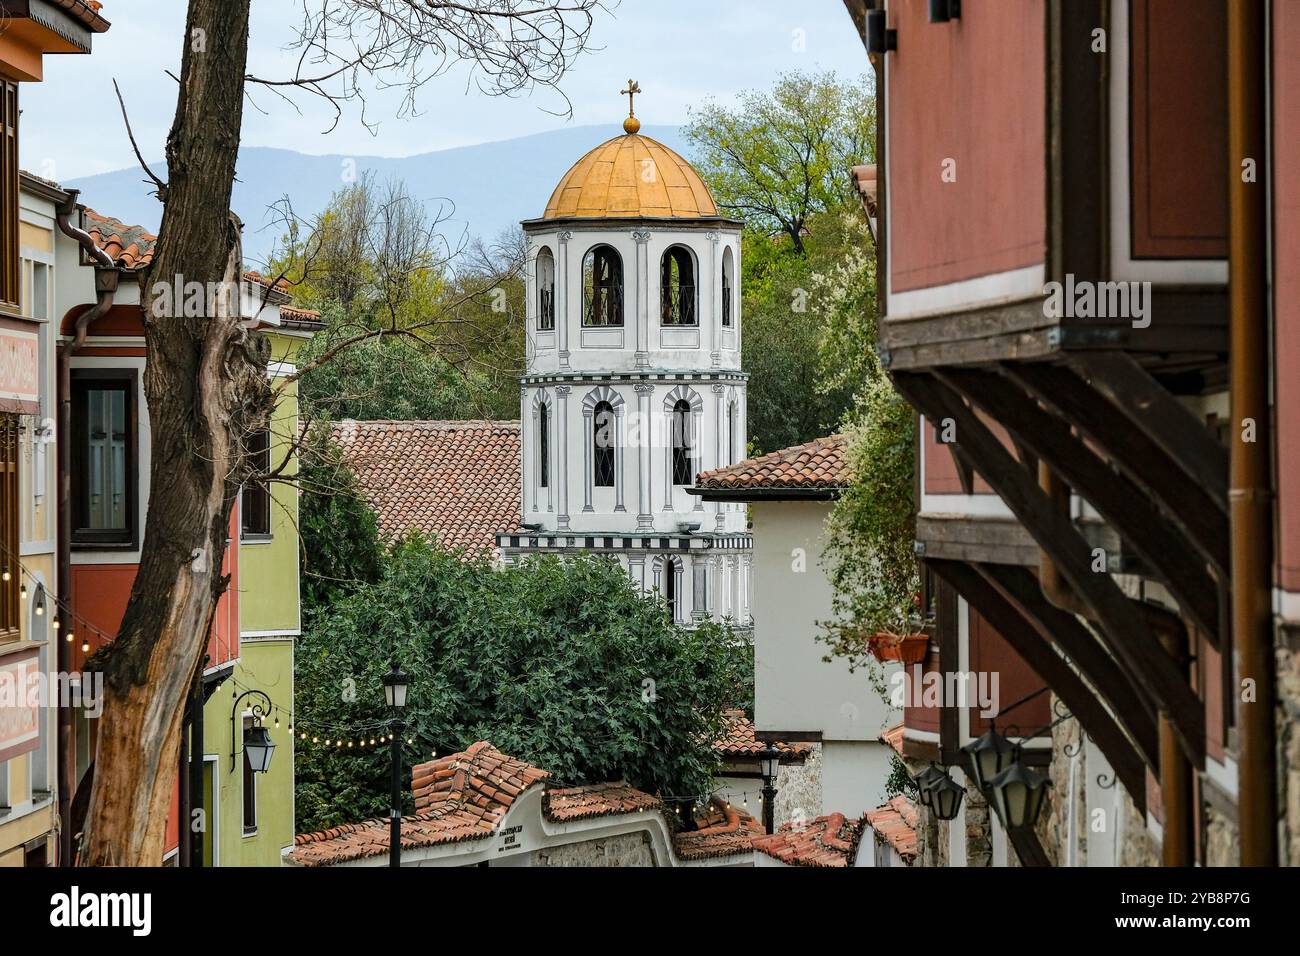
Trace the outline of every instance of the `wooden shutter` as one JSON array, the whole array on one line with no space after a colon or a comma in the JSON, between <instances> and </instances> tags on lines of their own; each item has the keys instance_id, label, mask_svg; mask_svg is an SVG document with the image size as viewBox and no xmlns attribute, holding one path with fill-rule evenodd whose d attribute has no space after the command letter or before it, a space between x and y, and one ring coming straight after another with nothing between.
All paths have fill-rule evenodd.
<instances>
[{"instance_id":1,"label":"wooden shutter","mask_svg":"<svg viewBox=\"0 0 1300 956\"><path fill-rule=\"evenodd\" d=\"M20 304L19 216L18 105L18 84L0 77L0 241L3 247L3 260L0 264L0 309L17 312Z\"/></svg>"}]
</instances>

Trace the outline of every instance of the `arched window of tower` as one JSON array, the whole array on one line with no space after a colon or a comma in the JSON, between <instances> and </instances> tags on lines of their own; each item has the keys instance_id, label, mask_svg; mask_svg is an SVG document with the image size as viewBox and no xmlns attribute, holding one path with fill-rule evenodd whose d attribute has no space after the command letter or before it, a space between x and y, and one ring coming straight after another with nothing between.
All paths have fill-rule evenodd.
<instances>
[{"instance_id":1,"label":"arched window of tower","mask_svg":"<svg viewBox=\"0 0 1300 956\"><path fill-rule=\"evenodd\" d=\"M670 619L675 622L680 621L679 604L679 587L678 576L680 572L679 562L673 558L666 558L662 564L663 594Z\"/></svg>"},{"instance_id":2,"label":"arched window of tower","mask_svg":"<svg viewBox=\"0 0 1300 956\"><path fill-rule=\"evenodd\" d=\"M598 245L588 251L583 260L584 305L583 325L587 327L623 326L623 276L622 261L617 251L608 245Z\"/></svg>"},{"instance_id":3,"label":"arched window of tower","mask_svg":"<svg viewBox=\"0 0 1300 956\"><path fill-rule=\"evenodd\" d=\"M549 407L543 403L538 407L538 451L539 487L544 488L549 487Z\"/></svg>"},{"instance_id":4,"label":"arched window of tower","mask_svg":"<svg viewBox=\"0 0 1300 956\"><path fill-rule=\"evenodd\" d=\"M730 247L723 250L722 271L722 325L726 328L734 327L733 295L734 283L734 258Z\"/></svg>"},{"instance_id":5,"label":"arched window of tower","mask_svg":"<svg viewBox=\"0 0 1300 956\"><path fill-rule=\"evenodd\" d=\"M674 485L689 485L695 480L695 458L691 432L691 422L692 410L689 402L683 399L675 403L672 413L672 479Z\"/></svg>"},{"instance_id":6,"label":"arched window of tower","mask_svg":"<svg viewBox=\"0 0 1300 956\"><path fill-rule=\"evenodd\" d=\"M690 250L680 245L672 245L664 253L661 260L660 288L661 292L661 321L662 325L691 326L697 325L696 292L694 258Z\"/></svg>"},{"instance_id":7,"label":"arched window of tower","mask_svg":"<svg viewBox=\"0 0 1300 956\"><path fill-rule=\"evenodd\" d=\"M549 331L555 329L555 266L553 254L548 247L543 246L538 253L536 261L537 306L537 331Z\"/></svg>"},{"instance_id":8,"label":"arched window of tower","mask_svg":"<svg viewBox=\"0 0 1300 956\"><path fill-rule=\"evenodd\" d=\"M607 401L601 401L595 407L593 414L593 486L598 487L613 487L615 483L616 418L612 405Z\"/></svg>"}]
</instances>

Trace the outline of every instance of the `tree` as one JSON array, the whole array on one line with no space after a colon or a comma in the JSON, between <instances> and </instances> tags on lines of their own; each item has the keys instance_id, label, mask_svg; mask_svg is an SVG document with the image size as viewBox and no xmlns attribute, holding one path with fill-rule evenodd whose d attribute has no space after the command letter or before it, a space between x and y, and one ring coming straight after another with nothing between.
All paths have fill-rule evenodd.
<instances>
[{"instance_id":1,"label":"tree","mask_svg":"<svg viewBox=\"0 0 1300 956\"><path fill-rule=\"evenodd\" d=\"M387 719L380 679L392 659L413 675L407 718L412 761L458 751L481 739L550 771L557 783L573 785L623 779L642 790L676 798L709 794L717 759L711 745L720 733L723 708L744 705L752 677L752 655L726 628L710 621L689 629L672 624L662 603L642 596L617 562L596 555L562 560L549 556L499 570L483 560L464 560L415 537L397 546L379 579L337 599L307 627L297 651L295 731L309 735L298 755L297 818L301 828L325 828L387 812L388 748L370 744L371 736L382 734Z\"/></svg>"},{"instance_id":2,"label":"tree","mask_svg":"<svg viewBox=\"0 0 1300 956\"><path fill-rule=\"evenodd\" d=\"M88 865L156 865L162 856L166 821L178 759L184 700L200 661L216 604L229 581L220 573L233 502L252 465L248 438L264 426L274 398L267 380L268 344L242 321L236 293L243 267L239 222L230 211L244 100L251 91L302 92L341 110L347 102L364 101L364 75L402 86L409 109L428 80L461 61L475 68L481 90L507 94L556 83L586 45L598 0L422 0L329 0L303 5L295 72L284 78L253 77L247 71L250 0L188 0L176 112L166 145L168 182L150 173L164 207L154 259L141 278L141 307L147 353L144 387L151 423L150 491L140 563L116 640L97 653L90 665L104 673L104 686L95 775L79 859ZM185 316L163 291L176 280L221 290L203 316Z\"/></svg>"},{"instance_id":3,"label":"tree","mask_svg":"<svg viewBox=\"0 0 1300 956\"><path fill-rule=\"evenodd\" d=\"M798 254L804 253L805 229L812 215L845 206L848 171L854 165L872 161L875 125L873 82L866 76L851 84L841 83L833 72L819 73L781 73L770 92L745 91L733 110L710 101L693 113L685 133L699 148L696 164L722 208L746 219L749 229L771 236L784 233Z\"/></svg>"}]
</instances>

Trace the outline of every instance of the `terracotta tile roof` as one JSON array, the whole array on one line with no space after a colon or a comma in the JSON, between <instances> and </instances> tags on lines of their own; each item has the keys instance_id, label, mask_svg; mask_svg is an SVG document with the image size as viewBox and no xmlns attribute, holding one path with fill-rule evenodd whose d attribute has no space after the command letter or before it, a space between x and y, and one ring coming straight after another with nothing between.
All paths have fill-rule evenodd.
<instances>
[{"instance_id":1,"label":"terracotta tile roof","mask_svg":"<svg viewBox=\"0 0 1300 956\"><path fill-rule=\"evenodd\" d=\"M49 0L52 4L62 9L93 32L100 33L106 32L111 25L102 15L101 11L104 5L98 0Z\"/></svg>"},{"instance_id":2,"label":"terracotta tile roof","mask_svg":"<svg viewBox=\"0 0 1300 956\"><path fill-rule=\"evenodd\" d=\"M405 850L489 837L517 797L546 778L547 772L500 752L483 740L464 751L414 767L412 784L416 806L416 815L402 818L401 843ZM389 847L389 819L379 818L296 836L290 859L303 866L325 866L388 853Z\"/></svg>"},{"instance_id":3,"label":"terracotta tile roof","mask_svg":"<svg viewBox=\"0 0 1300 956\"><path fill-rule=\"evenodd\" d=\"M84 228L98 246L106 252L120 269L134 271L147 266L152 260L158 237L137 225L128 225L111 217L102 215L88 207L84 207Z\"/></svg>"},{"instance_id":4,"label":"terracotta tile roof","mask_svg":"<svg viewBox=\"0 0 1300 956\"><path fill-rule=\"evenodd\" d=\"M889 843L904 861L910 864L917 857L917 832L918 816L915 806L905 797L900 795L873 811L868 811L865 817L867 823L885 842Z\"/></svg>"},{"instance_id":5,"label":"terracotta tile roof","mask_svg":"<svg viewBox=\"0 0 1300 956\"><path fill-rule=\"evenodd\" d=\"M850 173L853 185L858 194L869 217L874 219L877 215L877 206L878 186L877 169L875 165L859 165L851 168Z\"/></svg>"},{"instance_id":6,"label":"terracotta tile roof","mask_svg":"<svg viewBox=\"0 0 1300 956\"><path fill-rule=\"evenodd\" d=\"M722 734L714 744L714 749L725 759L753 758L764 749L765 743L757 739L754 725L742 709L730 709L723 712L724 727ZM782 762L801 763L811 751L812 745L806 742L790 742L774 741L775 748L783 753Z\"/></svg>"},{"instance_id":7,"label":"terracotta tile roof","mask_svg":"<svg viewBox=\"0 0 1300 956\"><path fill-rule=\"evenodd\" d=\"M551 789L545 793L544 812L548 819L559 822L600 817L646 810L660 810L664 804L657 798L631 787L622 781L585 786Z\"/></svg>"},{"instance_id":8,"label":"terracotta tile roof","mask_svg":"<svg viewBox=\"0 0 1300 956\"><path fill-rule=\"evenodd\" d=\"M382 536L391 539L414 530L435 538L446 548L480 552L494 548L496 534L518 528L521 487L520 463L520 423L492 421L343 421L333 425L332 435L356 473L363 493L376 514Z\"/></svg>"},{"instance_id":9,"label":"terracotta tile roof","mask_svg":"<svg viewBox=\"0 0 1300 956\"><path fill-rule=\"evenodd\" d=\"M896 752L899 756L903 756L903 744L905 728L903 722L899 724L887 729L881 733L878 739L887 745Z\"/></svg>"},{"instance_id":10,"label":"terracotta tile roof","mask_svg":"<svg viewBox=\"0 0 1300 956\"><path fill-rule=\"evenodd\" d=\"M762 825L754 818L732 804L719 804L715 802L696 815L696 830L675 834L674 847L678 859L692 861L733 855L752 851L754 838L763 834Z\"/></svg>"},{"instance_id":11,"label":"terracotta tile roof","mask_svg":"<svg viewBox=\"0 0 1300 956\"><path fill-rule=\"evenodd\" d=\"M769 491L781 489L820 490L837 491L851 479L846 460L849 436L837 434L742 461L726 467L699 473L695 486L703 491Z\"/></svg>"},{"instance_id":12,"label":"terracotta tile roof","mask_svg":"<svg viewBox=\"0 0 1300 956\"><path fill-rule=\"evenodd\" d=\"M851 866L856 858L858 844L863 830L862 820L848 821L841 812L815 818L801 827L786 822L777 833L760 837L753 841L754 849L792 866L828 867L842 868Z\"/></svg>"}]
</instances>

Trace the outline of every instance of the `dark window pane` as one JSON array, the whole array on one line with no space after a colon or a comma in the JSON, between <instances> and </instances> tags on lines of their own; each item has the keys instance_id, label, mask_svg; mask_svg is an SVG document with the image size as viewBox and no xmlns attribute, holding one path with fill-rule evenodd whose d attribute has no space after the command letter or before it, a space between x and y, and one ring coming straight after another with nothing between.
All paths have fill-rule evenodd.
<instances>
[{"instance_id":1,"label":"dark window pane","mask_svg":"<svg viewBox=\"0 0 1300 956\"><path fill-rule=\"evenodd\" d=\"M549 422L548 409L546 405L541 405L539 409L539 472L540 478L539 483L540 487L549 487L549 437L548 430Z\"/></svg>"},{"instance_id":2,"label":"dark window pane","mask_svg":"<svg viewBox=\"0 0 1300 956\"><path fill-rule=\"evenodd\" d=\"M595 487L613 487L615 482L616 416L609 402L599 402L594 409L593 434L594 476L593 483Z\"/></svg>"},{"instance_id":3,"label":"dark window pane","mask_svg":"<svg viewBox=\"0 0 1300 956\"><path fill-rule=\"evenodd\" d=\"M241 530L243 535L269 535L271 531L271 500L268 482L251 479L243 486L241 506ZM248 443L250 466L256 474L267 474L270 469L270 454L269 431L262 429L249 436Z\"/></svg>"},{"instance_id":4,"label":"dark window pane","mask_svg":"<svg viewBox=\"0 0 1300 956\"><path fill-rule=\"evenodd\" d=\"M674 407L672 415L672 469L674 485L687 485L693 483L695 475L694 451L691 445L691 409L689 403L680 399Z\"/></svg>"},{"instance_id":5,"label":"dark window pane","mask_svg":"<svg viewBox=\"0 0 1300 956\"><path fill-rule=\"evenodd\" d=\"M81 542L128 543L132 541L135 475L131 406L132 384L130 379L108 381L74 380L73 396L73 501L75 510L74 539Z\"/></svg>"}]
</instances>

